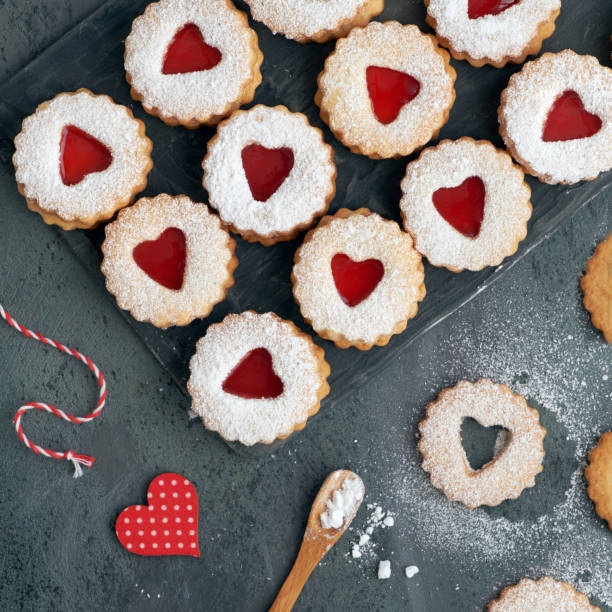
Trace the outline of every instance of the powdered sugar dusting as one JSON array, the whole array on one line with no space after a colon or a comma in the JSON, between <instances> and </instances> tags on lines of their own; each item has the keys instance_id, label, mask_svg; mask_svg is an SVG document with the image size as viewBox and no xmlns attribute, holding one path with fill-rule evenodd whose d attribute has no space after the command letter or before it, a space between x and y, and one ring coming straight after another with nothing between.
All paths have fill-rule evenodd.
<instances>
[{"instance_id":1,"label":"powdered sugar dusting","mask_svg":"<svg viewBox=\"0 0 612 612\"><path fill-rule=\"evenodd\" d=\"M509 149L526 169L548 183L574 183L582 180L595 178L599 173L612 168L612 70L599 64L595 57L577 54L569 49L557 54L547 53L535 60L526 64L520 72L512 76L506 89L502 94L502 101L499 111L501 131ZM568 90L578 93L586 110L598 116L602 122L600 130L591 137L565 141L547 142L542 140L543 129L550 110L556 99Z\"/></svg>"},{"instance_id":2,"label":"powdered sugar dusting","mask_svg":"<svg viewBox=\"0 0 612 612\"><path fill-rule=\"evenodd\" d=\"M217 432L228 441L237 440L246 445L262 442L269 443L280 436L289 434L298 424L303 423L318 406L324 381L321 373L323 353L308 336L299 332L293 324L271 313L260 315L250 311L237 315L229 315L220 323L209 326L205 336L198 341L195 354L190 361L191 374L188 384L188 390L192 397L192 409L200 415L206 427ZM275 399L246 399L226 393L222 388L222 384L232 370L249 351L264 347L271 353L275 374L283 381L284 391Z\"/></svg>"},{"instance_id":3,"label":"powdered sugar dusting","mask_svg":"<svg viewBox=\"0 0 612 612\"><path fill-rule=\"evenodd\" d=\"M250 110L237 112L219 126L216 138L209 144L208 153L203 163L204 173L203 183L209 194L211 205L217 209L223 220L239 230L250 230L262 235L289 231L298 226L311 223L315 216L323 214L335 189L336 169L333 160L333 149L323 141L321 131L311 126L305 116L299 113L291 113L284 107L268 107L259 105ZM242 163L241 153L245 146L256 143L270 149L286 147L293 151L294 164L290 173L275 193L265 202L256 201L251 192Z\"/></svg>"},{"instance_id":4,"label":"powdered sugar dusting","mask_svg":"<svg viewBox=\"0 0 612 612\"><path fill-rule=\"evenodd\" d=\"M403 194L400 204L405 229L414 236L416 248L434 265L447 267L457 272L464 269L479 270L489 265L498 265L506 257L515 252L519 242L527 234L527 222L531 215L530 188L524 180L524 173L513 163L509 154L495 147L487 141L475 141L469 138L463 138L456 141L445 140L437 146L425 149L418 159L408 165L406 175L401 184ZM456 187L471 176L479 176L485 185L484 214L479 234L474 238L466 237L443 218L433 204L433 193L440 188Z\"/></svg>"}]
</instances>

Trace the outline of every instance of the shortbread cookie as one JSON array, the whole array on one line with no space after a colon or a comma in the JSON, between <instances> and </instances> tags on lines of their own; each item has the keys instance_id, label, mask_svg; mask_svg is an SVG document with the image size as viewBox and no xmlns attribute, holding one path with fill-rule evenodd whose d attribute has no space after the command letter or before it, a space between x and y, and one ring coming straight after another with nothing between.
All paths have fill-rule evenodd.
<instances>
[{"instance_id":1,"label":"shortbread cookie","mask_svg":"<svg viewBox=\"0 0 612 612\"><path fill-rule=\"evenodd\" d=\"M203 184L208 193L211 206L217 209L223 222L245 239L251 241L259 241L265 245L295 238L299 232L311 226L316 218L324 214L335 194L336 168L333 159L333 149L324 142L321 130L311 126L303 114L290 112L285 106L269 107L259 105L247 111L237 111L219 126L215 137L209 142L203 164L204 173Z\"/></svg>"},{"instance_id":2,"label":"shortbread cookie","mask_svg":"<svg viewBox=\"0 0 612 612\"><path fill-rule=\"evenodd\" d=\"M550 37L555 29L555 21L561 10L561 0L456 0L452 2L445 0L424 0L427 7L427 23L434 29L441 44L449 49L455 59L466 60L476 68L488 63L499 68L508 63L522 63L527 56L539 53L544 39Z\"/></svg>"},{"instance_id":3,"label":"shortbread cookie","mask_svg":"<svg viewBox=\"0 0 612 612\"><path fill-rule=\"evenodd\" d=\"M242 105L251 101L262 78L260 71L263 56L258 46L257 34L250 27L245 13L238 11L229 0L161 0L147 6L145 12L133 21L132 30L125 43L125 69L132 97L141 102L147 112L158 117L171 126L179 125L192 129L204 124L213 125Z\"/></svg>"},{"instance_id":4,"label":"shortbread cookie","mask_svg":"<svg viewBox=\"0 0 612 612\"><path fill-rule=\"evenodd\" d=\"M517 498L525 488L535 486L535 477L543 468L545 428L540 424L539 413L528 405L523 397L514 393L505 385L483 379L475 383L461 381L454 387L443 390L436 400L426 406L426 418L418 424L421 435L418 447L423 457L423 468L429 473L432 484L443 491L450 500L462 502L469 508L475 508L482 505L495 506L505 500ZM509 440L503 449L488 463L478 470L473 470L469 464L461 440L460 429L464 418L473 418L484 427L501 426L509 431Z\"/></svg>"},{"instance_id":5,"label":"shortbread cookie","mask_svg":"<svg viewBox=\"0 0 612 612\"><path fill-rule=\"evenodd\" d=\"M46 223L58 225L67 230L78 228L88 229L112 217L117 210L131 203L137 193L146 187L148 174L154 165L151 159L152 141L146 137L144 123L135 118L128 107L116 104L107 95L95 95L87 89L80 89L73 93L62 93L50 100L39 105L35 112L23 121L22 129L15 139L15 151L13 158L18 189L25 198L30 209L40 214Z\"/></svg>"},{"instance_id":6,"label":"shortbread cookie","mask_svg":"<svg viewBox=\"0 0 612 612\"><path fill-rule=\"evenodd\" d=\"M524 174L505 150L496 149L489 141L478 141L465 137L456 141L444 140L438 146L425 149L418 159L408 164L406 175L401 184L403 194L400 204L404 227L414 238L416 249L435 266L444 266L455 273L465 269L476 270L501 263L504 258L514 253L527 233L527 224L532 212L530 197L531 191L524 179Z\"/></svg>"},{"instance_id":7,"label":"shortbread cookie","mask_svg":"<svg viewBox=\"0 0 612 612\"><path fill-rule=\"evenodd\" d=\"M340 348L355 347L361 350L368 350L374 345L386 345L393 334L401 333L406 327L408 320L416 315L419 303L425 296L424 273L421 257L414 249L409 235L404 233L395 222L386 220L365 208L354 211L341 209L335 215L324 217L316 228L306 235L304 242L295 255L295 263L292 273L293 292L304 318L321 337L332 341Z\"/></svg>"},{"instance_id":8,"label":"shortbread cookie","mask_svg":"<svg viewBox=\"0 0 612 612\"><path fill-rule=\"evenodd\" d=\"M245 0L250 6L253 18L264 23L274 34L279 33L290 39L303 43L308 42L324 43L334 38L346 36L354 27L364 26L375 16L381 13L384 7L384 0Z\"/></svg>"},{"instance_id":9,"label":"shortbread cookie","mask_svg":"<svg viewBox=\"0 0 612 612\"><path fill-rule=\"evenodd\" d=\"M607 521L611 530L612 528L612 431L608 431L602 435L597 445L589 452L589 464L584 472L588 483L588 494L595 504L595 508L598 515L603 519Z\"/></svg>"},{"instance_id":10,"label":"shortbread cookie","mask_svg":"<svg viewBox=\"0 0 612 612\"><path fill-rule=\"evenodd\" d=\"M598 329L602 331L604 338L612 344L612 233L604 241L597 246L593 255L586 263L586 272L580 283L584 294L584 305L591 315L592 324Z\"/></svg>"},{"instance_id":11,"label":"shortbread cookie","mask_svg":"<svg viewBox=\"0 0 612 612\"><path fill-rule=\"evenodd\" d=\"M579 592L566 582L559 582L549 576L536 581L526 578L514 585L504 588L499 597L489 603L488 612L601 612L600 608L591 605L586 595Z\"/></svg>"},{"instance_id":12,"label":"shortbread cookie","mask_svg":"<svg viewBox=\"0 0 612 612\"><path fill-rule=\"evenodd\" d=\"M324 70L320 73L315 101L320 108L321 116L338 139L352 151L376 159L406 156L436 136L448 118L455 99L454 85L456 73L449 63L449 54L438 46L433 36L424 34L414 25L404 26L394 21L383 23L373 22L364 28L356 28L344 39L339 40L334 51L326 60Z\"/></svg>"},{"instance_id":13,"label":"shortbread cookie","mask_svg":"<svg viewBox=\"0 0 612 612\"><path fill-rule=\"evenodd\" d=\"M206 317L217 303L223 300L229 287L234 284L233 272L238 262L234 254L235 242L221 225L218 217L210 213L205 204L192 202L187 196L171 196L163 194L153 198L142 198L131 207L121 212L115 221L106 226L106 238L102 246L104 257L101 268L105 276L108 291L116 297L119 307L130 311L134 318L164 328L174 325L186 325L196 318Z\"/></svg>"},{"instance_id":14,"label":"shortbread cookie","mask_svg":"<svg viewBox=\"0 0 612 612\"><path fill-rule=\"evenodd\" d=\"M308 418L318 412L321 400L330 392L326 380L331 372L322 349L316 346L310 337L291 323L272 313L260 314L248 310L240 314L228 315L221 323L210 325L205 336L198 341L195 354L190 361L191 375L187 386L192 398L192 410L199 415L207 428L217 432L227 441L237 441L249 446L258 443L270 443L279 438L286 438L295 430L303 429Z\"/></svg>"},{"instance_id":15,"label":"shortbread cookie","mask_svg":"<svg viewBox=\"0 0 612 612\"><path fill-rule=\"evenodd\" d=\"M569 49L558 53L546 53L539 58L526 64L520 72L512 76L507 87L502 93L500 106L498 110L500 133L513 157L524 167L525 171L550 184L568 184L595 179L599 173L612 169L612 69L600 65L595 57L577 54Z\"/></svg>"}]
</instances>

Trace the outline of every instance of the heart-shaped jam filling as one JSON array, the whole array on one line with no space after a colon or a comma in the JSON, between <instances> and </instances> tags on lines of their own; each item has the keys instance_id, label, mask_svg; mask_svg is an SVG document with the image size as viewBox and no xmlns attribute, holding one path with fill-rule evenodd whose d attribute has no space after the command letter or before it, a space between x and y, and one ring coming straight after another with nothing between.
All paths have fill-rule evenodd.
<instances>
[{"instance_id":1,"label":"heart-shaped jam filling","mask_svg":"<svg viewBox=\"0 0 612 612\"><path fill-rule=\"evenodd\" d=\"M66 125L62 131L60 145L60 175L64 184L69 186L77 184L88 174L106 170L111 165L113 158L111 152L104 144L89 134L74 125Z\"/></svg>"},{"instance_id":2,"label":"heart-shaped jam filling","mask_svg":"<svg viewBox=\"0 0 612 612\"><path fill-rule=\"evenodd\" d=\"M471 19L475 19L489 15L497 15L514 5L519 3L521 0L468 0L468 17Z\"/></svg>"},{"instance_id":3,"label":"heart-shaped jam filling","mask_svg":"<svg viewBox=\"0 0 612 612\"><path fill-rule=\"evenodd\" d=\"M374 113L379 122L385 125L394 122L403 106L415 98L421 89L419 81L407 73L383 67L369 66L366 71L366 78L368 91Z\"/></svg>"},{"instance_id":4,"label":"heart-shaped jam filling","mask_svg":"<svg viewBox=\"0 0 612 612\"><path fill-rule=\"evenodd\" d=\"M596 115L590 113L585 109L579 94L571 90L566 90L553 104L546 120L542 136L543 141L548 142L564 141L591 137L599 131L602 125L601 119Z\"/></svg>"},{"instance_id":5,"label":"heart-shaped jam filling","mask_svg":"<svg viewBox=\"0 0 612 612\"><path fill-rule=\"evenodd\" d=\"M292 149L286 147L274 149L269 149L259 144L250 144L243 149L241 154L243 167L251 192L255 200L265 202L276 192L289 175L294 165L294 155Z\"/></svg>"},{"instance_id":6,"label":"heart-shaped jam filling","mask_svg":"<svg viewBox=\"0 0 612 612\"><path fill-rule=\"evenodd\" d=\"M284 388L284 384L274 371L270 352L262 347L249 351L232 370L222 384L222 389L227 393L247 399L272 399L282 395Z\"/></svg>"},{"instance_id":7,"label":"heart-shaped jam filling","mask_svg":"<svg viewBox=\"0 0 612 612\"><path fill-rule=\"evenodd\" d=\"M173 227L165 230L157 239L143 242L137 245L133 250L133 257L136 263L148 276L161 285L172 290L178 290L182 289L186 259L186 239L182 230Z\"/></svg>"},{"instance_id":8,"label":"heart-shaped jam filling","mask_svg":"<svg viewBox=\"0 0 612 612\"><path fill-rule=\"evenodd\" d=\"M162 74L181 74L208 70L213 68L222 60L222 53L215 47L211 46L206 43L198 26L190 22L178 31L168 46L162 69Z\"/></svg>"},{"instance_id":9,"label":"heart-shaped jam filling","mask_svg":"<svg viewBox=\"0 0 612 612\"><path fill-rule=\"evenodd\" d=\"M440 188L433 193L432 200L437 211L444 219L458 231L468 238L475 238L479 234L484 213L485 196L486 192L484 183L480 177L473 176L464 180L460 185L450 188Z\"/></svg>"},{"instance_id":10,"label":"heart-shaped jam filling","mask_svg":"<svg viewBox=\"0 0 612 612\"><path fill-rule=\"evenodd\" d=\"M384 264L379 260L374 258L358 262L353 260L345 254L338 253L331 259L331 269L336 288L343 302L353 308L366 299L375 289L384 275Z\"/></svg>"}]
</instances>

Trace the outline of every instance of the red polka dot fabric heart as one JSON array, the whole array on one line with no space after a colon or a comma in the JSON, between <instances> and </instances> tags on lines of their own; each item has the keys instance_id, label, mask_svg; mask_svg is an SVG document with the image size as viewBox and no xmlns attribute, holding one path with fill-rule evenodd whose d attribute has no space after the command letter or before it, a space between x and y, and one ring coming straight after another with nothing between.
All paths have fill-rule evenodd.
<instances>
[{"instance_id":1,"label":"red polka dot fabric heart","mask_svg":"<svg viewBox=\"0 0 612 612\"><path fill-rule=\"evenodd\" d=\"M132 553L145 556L180 555L200 557L198 538L198 502L196 490L192 483L183 476L173 473L165 473L156 477L149 486L147 496L148 505L137 505L128 507L121 512L116 522L116 534L122 546Z\"/></svg>"}]
</instances>

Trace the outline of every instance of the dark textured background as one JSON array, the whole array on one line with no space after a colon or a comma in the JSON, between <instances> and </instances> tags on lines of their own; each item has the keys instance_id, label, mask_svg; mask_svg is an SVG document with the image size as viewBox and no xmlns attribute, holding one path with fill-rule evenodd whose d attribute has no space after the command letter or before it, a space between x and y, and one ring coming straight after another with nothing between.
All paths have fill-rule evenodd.
<instances>
[{"instance_id":1,"label":"dark textured background","mask_svg":"<svg viewBox=\"0 0 612 612\"><path fill-rule=\"evenodd\" d=\"M554 512L596 434L612 426L610 367L612 353L589 324L580 303L578 280L595 244L612 229L610 194L597 198L558 233L513 268L498 283L410 347L381 373L295 436L273 456L252 462L236 455L220 439L184 417L188 403L125 322L104 290L102 278L81 267L56 231L27 210L14 185L10 164L4 158L0 167L0 200L7 213L0 229L0 301L21 321L88 353L108 376L110 395L103 419L77 429L40 414L26 417L27 434L38 442L93 454L99 463L78 482L69 478L70 467L29 454L11 430L11 418L21 401L40 399L81 414L95 399L95 387L84 368L0 325L0 408L4 417L0 499L2 506L0 606L6 610L159 609L263 610L271 602L294 558L313 496L327 472L347 466L363 475L369 498L396 514L396 527L378 534L377 554L393 560L394 577L388 581L375 580L376 557L354 565L345 562L351 539L345 537L316 571L298 603L296 610L479 610L504 586L526 575L554 574L593 594L593 602L612 601L612 585L600 579L602 567L574 570L580 550L597 549L595 563L612 562L612 537L592 511L580 514L581 525L560 525L568 540L562 544L545 539L517 553L503 554L491 562L489 547L481 556L466 544L465 557L432 526L430 537L416 513L448 503L420 475L413 437L425 403L455 380L497 374L542 410L542 419L549 431L545 469L535 489L493 511L481 511L484 531L496 517L533 522ZM113 535L113 521L124 506L142 501L149 480L160 471L177 471L192 479L199 491L202 559L143 559L124 552ZM7 78L100 3L92 0L0 1L0 78ZM586 427L568 434L562 410L573 415L582 404ZM422 572L410 581L403 576L403 567L416 562ZM396 476L406 469L420 501L405 498L415 491ZM459 509L445 519L468 519L475 515ZM582 482L578 483L579 504L589 509ZM366 513L363 509L354 524L363 527ZM569 15L574 2L564 1L564 16ZM592 35L602 37L602 24L595 25ZM482 436L475 444L484 453Z\"/></svg>"}]
</instances>

